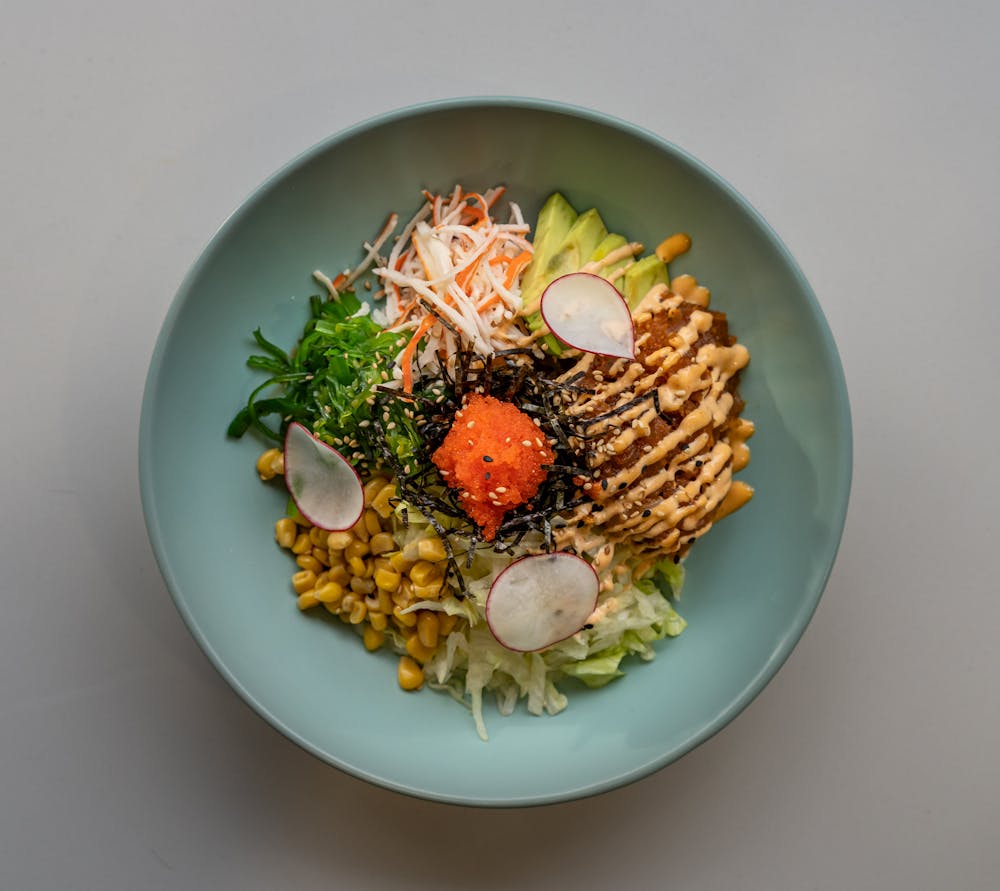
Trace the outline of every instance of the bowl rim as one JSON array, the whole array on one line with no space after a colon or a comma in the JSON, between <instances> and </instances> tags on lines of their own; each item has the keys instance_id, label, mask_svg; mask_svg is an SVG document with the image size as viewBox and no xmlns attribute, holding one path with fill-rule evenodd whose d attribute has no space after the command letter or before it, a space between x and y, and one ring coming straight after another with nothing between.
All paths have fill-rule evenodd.
<instances>
[{"instance_id":1,"label":"bowl rim","mask_svg":"<svg viewBox=\"0 0 1000 891\"><path fill-rule=\"evenodd\" d=\"M287 161L255 187L217 227L185 274L168 308L154 346L143 389L138 436L138 471L141 501L147 534L158 568L182 620L215 669L250 708L292 742L324 762L368 783L421 799L457 805L485 807L521 807L553 804L589 797L636 782L669 765L721 731L757 697L787 660L813 617L825 589L843 539L853 475L853 432L847 385L841 358L825 315L813 289L789 249L757 209L726 179L680 146L645 128L592 108L549 99L500 95L471 95L424 101L377 114L325 137ZM836 404L829 407L843 440L838 463L829 470L836 475L837 500L833 517L833 544L815 589L804 598L770 657L725 709L676 746L631 769L581 787L517 798L446 794L396 781L342 760L315 745L268 710L232 672L201 629L182 592L165 543L155 500L151 455L156 387L163 371L164 356L182 310L202 272L229 233L278 183L322 154L359 135L401 120L452 110L480 107L503 107L553 113L595 123L629 135L670 156L719 188L757 225L790 270L816 321L821 344L830 361Z\"/></svg>"}]
</instances>

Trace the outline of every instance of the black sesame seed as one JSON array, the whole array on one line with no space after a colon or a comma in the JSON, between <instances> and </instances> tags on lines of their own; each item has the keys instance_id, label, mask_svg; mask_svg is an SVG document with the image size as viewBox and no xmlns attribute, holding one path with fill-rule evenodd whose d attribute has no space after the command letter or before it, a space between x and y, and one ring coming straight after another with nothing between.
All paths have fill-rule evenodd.
<instances>
[{"instance_id":1,"label":"black sesame seed","mask_svg":"<svg viewBox=\"0 0 1000 891\"><path fill-rule=\"evenodd\" d=\"M618 490L620 491L624 489L628 486L628 482L621 482L618 486Z\"/></svg>"},{"instance_id":2,"label":"black sesame seed","mask_svg":"<svg viewBox=\"0 0 1000 891\"><path fill-rule=\"evenodd\" d=\"M582 627L586 630L590 630L595 626L591 623L587 623Z\"/></svg>"},{"instance_id":3,"label":"black sesame seed","mask_svg":"<svg viewBox=\"0 0 1000 891\"><path fill-rule=\"evenodd\" d=\"M695 463L695 467L701 467L703 462L701 460L697 460L693 463Z\"/></svg>"},{"instance_id":4,"label":"black sesame seed","mask_svg":"<svg viewBox=\"0 0 1000 891\"><path fill-rule=\"evenodd\" d=\"M680 556L678 555L674 555L673 558L673 563L675 564L679 564L680 560Z\"/></svg>"},{"instance_id":5,"label":"black sesame seed","mask_svg":"<svg viewBox=\"0 0 1000 891\"><path fill-rule=\"evenodd\" d=\"M608 480L604 478L601 482L601 488L606 491L608 488Z\"/></svg>"},{"instance_id":6,"label":"black sesame seed","mask_svg":"<svg viewBox=\"0 0 1000 891\"><path fill-rule=\"evenodd\" d=\"M644 518L648 518L651 514L652 513L650 509L645 509L642 513L642 517Z\"/></svg>"},{"instance_id":7,"label":"black sesame seed","mask_svg":"<svg viewBox=\"0 0 1000 891\"><path fill-rule=\"evenodd\" d=\"M493 462L493 458L491 456L485 455L484 455L482 459L483 461L487 463L491 463Z\"/></svg>"},{"instance_id":8,"label":"black sesame seed","mask_svg":"<svg viewBox=\"0 0 1000 891\"><path fill-rule=\"evenodd\" d=\"M485 473L485 480L489 481L491 479L491 475L489 471L488 471L486 472Z\"/></svg>"}]
</instances>

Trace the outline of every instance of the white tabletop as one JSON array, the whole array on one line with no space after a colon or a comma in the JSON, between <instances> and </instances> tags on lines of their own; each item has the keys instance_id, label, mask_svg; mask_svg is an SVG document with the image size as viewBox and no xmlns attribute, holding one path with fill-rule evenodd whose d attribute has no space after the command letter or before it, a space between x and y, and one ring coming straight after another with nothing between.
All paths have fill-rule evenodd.
<instances>
[{"instance_id":1,"label":"white tabletop","mask_svg":"<svg viewBox=\"0 0 1000 891\"><path fill-rule=\"evenodd\" d=\"M997 365L1000 118L997 110L999 6L987 3L696 3L540 4L283 2L266 11L242 3L12 2L0 30L2 299L7 308L0 332L5 417L0 552L0 889L395 888L995 889L1000 881L1000 585L997 581L1000 416L990 384ZM589 800L533 810L479 811L409 799L347 777L295 747L253 714L215 673L182 624L158 574L143 528L137 485L136 442L141 391L154 339L180 279L216 227L260 181L290 157L333 131L381 111L441 96L500 93L541 96L585 105L634 121L682 145L734 183L776 228L813 282L842 351L854 410L856 462L852 500L841 552L816 616L788 663L743 716L691 755L638 784Z\"/></svg>"}]
</instances>

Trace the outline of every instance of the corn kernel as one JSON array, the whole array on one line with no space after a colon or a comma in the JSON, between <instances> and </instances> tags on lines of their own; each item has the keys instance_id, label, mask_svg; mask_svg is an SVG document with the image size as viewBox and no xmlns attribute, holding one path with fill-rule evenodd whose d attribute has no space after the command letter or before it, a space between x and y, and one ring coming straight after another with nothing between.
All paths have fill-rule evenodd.
<instances>
[{"instance_id":1,"label":"corn kernel","mask_svg":"<svg viewBox=\"0 0 1000 891\"><path fill-rule=\"evenodd\" d=\"M391 613L394 604L393 603L390 593L381 588L376 591L377 603L377 611L384 613ZM370 605L370 613L372 609Z\"/></svg>"},{"instance_id":2,"label":"corn kernel","mask_svg":"<svg viewBox=\"0 0 1000 891\"><path fill-rule=\"evenodd\" d=\"M360 624L365 618L367 614L367 607L364 601L359 600L352 605L349 616L349 620L350 624L355 625Z\"/></svg>"},{"instance_id":3,"label":"corn kernel","mask_svg":"<svg viewBox=\"0 0 1000 891\"><path fill-rule=\"evenodd\" d=\"M424 677L423 670L414 660L406 656L402 656L399 662L397 674L400 687L405 690L410 691L419 689L423 685Z\"/></svg>"},{"instance_id":4,"label":"corn kernel","mask_svg":"<svg viewBox=\"0 0 1000 891\"><path fill-rule=\"evenodd\" d=\"M362 541L367 542L370 537L370 533L366 525L364 515L352 526L350 531L352 532L354 536Z\"/></svg>"},{"instance_id":5,"label":"corn kernel","mask_svg":"<svg viewBox=\"0 0 1000 891\"><path fill-rule=\"evenodd\" d=\"M418 542L418 555L421 560L425 561L438 562L444 560L447 556L444 544L441 539L435 536L421 539Z\"/></svg>"},{"instance_id":6,"label":"corn kernel","mask_svg":"<svg viewBox=\"0 0 1000 891\"><path fill-rule=\"evenodd\" d=\"M315 572L308 570L303 570L292 575L292 586L297 594L301 594L315 587L317 579Z\"/></svg>"},{"instance_id":7,"label":"corn kernel","mask_svg":"<svg viewBox=\"0 0 1000 891\"><path fill-rule=\"evenodd\" d=\"M443 637L451 633L457 623L458 620L457 616L442 612L439 615L439 635Z\"/></svg>"},{"instance_id":8,"label":"corn kernel","mask_svg":"<svg viewBox=\"0 0 1000 891\"><path fill-rule=\"evenodd\" d=\"M443 580L438 580L427 585L413 585L412 591L414 600L439 600L443 589Z\"/></svg>"},{"instance_id":9,"label":"corn kernel","mask_svg":"<svg viewBox=\"0 0 1000 891\"><path fill-rule=\"evenodd\" d=\"M359 557L352 557L347 564L349 569L355 576L364 577L367 567L365 561Z\"/></svg>"},{"instance_id":10,"label":"corn kernel","mask_svg":"<svg viewBox=\"0 0 1000 891\"><path fill-rule=\"evenodd\" d=\"M374 580L376 586L389 592L395 590L402 580L401 574L391 569L378 567L374 573Z\"/></svg>"},{"instance_id":11,"label":"corn kernel","mask_svg":"<svg viewBox=\"0 0 1000 891\"><path fill-rule=\"evenodd\" d=\"M350 587L356 594L367 595L373 593L375 589L375 583L373 579L355 576L350 579Z\"/></svg>"},{"instance_id":12,"label":"corn kernel","mask_svg":"<svg viewBox=\"0 0 1000 891\"><path fill-rule=\"evenodd\" d=\"M276 522L275 527L275 538L280 547L285 548L290 548L294 545L297 534L297 528L295 522L291 518L283 517Z\"/></svg>"},{"instance_id":13,"label":"corn kernel","mask_svg":"<svg viewBox=\"0 0 1000 891\"><path fill-rule=\"evenodd\" d=\"M346 548L354 540L354 536L348 531L338 531L330 532L327 537L327 548L331 551L340 551Z\"/></svg>"},{"instance_id":14,"label":"corn kernel","mask_svg":"<svg viewBox=\"0 0 1000 891\"><path fill-rule=\"evenodd\" d=\"M393 607L392 614L400 627L415 628L418 619L414 613L404 613L399 605Z\"/></svg>"},{"instance_id":15,"label":"corn kernel","mask_svg":"<svg viewBox=\"0 0 1000 891\"><path fill-rule=\"evenodd\" d=\"M400 584L395 590L391 592L391 596L394 603L404 608L412 603L414 599L413 592L413 587L408 578L402 578Z\"/></svg>"},{"instance_id":16,"label":"corn kernel","mask_svg":"<svg viewBox=\"0 0 1000 891\"><path fill-rule=\"evenodd\" d=\"M385 631L388 625L388 620L385 613L373 613L369 610L368 620L371 626L372 627L379 631Z\"/></svg>"},{"instance_id":17,"label":"corn kernel","mask_svg":"<svg viewBox=\"0 0 1000 891\"><path fill-rule=\"evenodd\" d=\"M388 559L393 569L401 573L408 572L413 565L415 561L406 558L401 551L397 551L389 555Z\"/></svg>"},{"instance_id":18,"label":"corn kernel","mask_svg":"<svg viewBox=\"0 0 1000 891\"><path fill-rule=\"evenodd\" d=\"M369 542L369 547L372 554L379 555L396 550L396 543L391 533L385 532L380 532L373 535Z\"/></svg>"},{"instance_id":19,"label":"corn kernel","mask_svg":"<svg viewBox=\"0 0 1000 891\"><path fill-rule=\"evenodd\" d=\"M365 648L369 651L374 651L378 649L383 645L385 637L383 631L376 629L370 625L364 629L363 636L363 641Z\"/></svg>"},{"instance_id":20,"label":"corn kernel","mask_svg":"<svg viewBox=\"0 0 1000 891\"><path fill-rule=\"evenodd\" d=\"M348 585L351 577L351 573L347 566L343 563L339 563L331 566L327 574L330 581L332 581L344 586Z\"/></svg>"},{"instance_id":21,"label":"corn kernel","mask_svg":"<svg viewBox=\"0 0 1000 891\"><path fill-rule=\"evenodd\" d=\"M414 585L428 585L434 581L438 581L443 578L443 573L439 566L424 560L420 560L410 569L409 576Z\"/></svg>"},{"instance_id":22,"label":"corn kernel","mask_svg":"<svg viewBox=\"0 0 1000 891\"><path fill-rule=\"evenodd\" d=\"M370 553L370 548L367 541L355 540L344 549L344 557L349 563L352 558L359 557L364 557Z\"/></svg>"},{"instance_id":23,"label":"corn kernel","mask_svg":"<svg viewBox=\"0 0 1000 891\"><path fill-rule=\"evenodd\" d=\"M405 647L408 653L413 659L422 664L427 662L433 655L434 650L425 646L421 641L418 634L414 634L406 640Z\"/></svg>"},{"instance_id":24,"label":"corn kernel","mask_svg":"<svg viewBox=\"0 0 1000 891\"><path fill-rule=\"evenodd\" d=\"M371 537L383 531L382 530L379 515L372 509L369 509L364 512L363 518L365 526Z\"/></svg>"},{"instance_id":25,"label":"corn kernel","mask_svg":"<svg viewBox=\"0 0 1000 891\"><path fill-rule=\"evenodd\" d=\"M396 496L397 492L395 484L389 484L380 489L371 502L371 506L381 518L388 518L394 512L394 506L391 502Z\"/></svg>"},{"instance_id":26,"label":"corn kernel","mask_svg":"<svg viewBox=\"0 0 1000 891\"><path fill-rule=\"evenodd\" d=\"M305 532L300 532L291 548L292 552L297 555L311 552L312 544L309 538L309 534Z\"/></svg>"},{"instance_id":27,"label":"corn kernel","mask_svg":"<svg viewBox=\"0 0 1000 891\"><path fill-rule=\"evenodd\" d=\"M329 566L330 561L328 552L326 549L319 547L313 547L312 551L312 555L322 566Z\"/></svg>"},{"instance_id":28,"label":"corn kernel","mask_svg":"<svg viewBox=\"0 0 1000 891\"><path fill-rule=\"evenodd\" d=\"M322 566L317 559L310 554L301 554L296 557L296 564L303 570L309 570L315 573L319 573L322 569Z\"/></svg>"},{"instance_id":29,"label":"corn kernel","mask_svg":"<svg viewBox=\"0 0 1000 891\"><path fill-rule=\"evenodd\" d=\"M312 593L307 591L299 595L297 599L297 605L299 609L304 611L316 606L320 602Z\"/></svg>"},{"instance_id":30,"label":"corn kernel","mask_svg":"<svg viewBox=\"0 0 1000 891\"><path fill-rule=\"evenodd\" d=\"M319 527L315 527L310 528L308 534L309 534L312 545L318 547L326 547L326 540L328 536L327 532Z\"/></svg>"},{"instance_id":31,"label":"corn kernel","mask_svg":"<svg viewBox=\"0 0 1000 891\"><path fill-rule=\"evenodd\" d=\"M429 610L422 610L418 612L417 631L419 640L422 645L432 652L437 646L439 633L439 623L437 614Z\"/></svg>"},{"instance_id":32,"label":"corn kernel","mask_svg":"<svg viewBox=\"0 0 1000 891\"><path fill-rule=\"evenodd\" d=\"M364 486L364 498L366 507L370 507L374 499L387 484L388 480L383 477L377 476L371 478Z\"/></svg>"},{"instance_id":33,"label":"corn kernel","mask_svg":"<svg viewBox=\"0 0 1000 891\"><path fill-rule=\"evenodd\" d=\"M345 591L342 586L334 582L327 582L326 584L318 588L314 591L314 595L319 602L335 604L340 603L344 597Z\"/></svg>"},{"instance_id":34,"label":"corn kernel","mask_svg":"<svg viewBox=\"0 0 1000 891\"><path fill-rule=\"evenodd\" d=\"M257 471L261 479L265 481L272 479L277 475L283 474L284 470L284 459L282 451L276 448L272 448L263 452L258 459L256 466Z\"/></svg>"}]
</instances>

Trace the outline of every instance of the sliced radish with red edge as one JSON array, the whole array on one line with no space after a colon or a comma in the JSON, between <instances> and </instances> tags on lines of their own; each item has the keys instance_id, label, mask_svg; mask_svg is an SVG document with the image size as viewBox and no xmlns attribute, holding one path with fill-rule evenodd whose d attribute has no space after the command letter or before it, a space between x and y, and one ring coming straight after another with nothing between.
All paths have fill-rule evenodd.
<instances>
[{"instance_id":1,"label":"sliced radish with red edge","mask_svg":"<svg viewBox=\"0 0 1000 891\"><path fill-rule=\"evenodd\" d=\"M578 272L564 275L552 281L541 295L540 310L544 321L554 335L569 346L586 352L630 359L635 358L635 333L631 313L624 297L613 284L600 276L588 273Z\"/></svg>"},{"instance_id":2,"label":"sliced radish with red edge","mask_svg":"<svg viewBox=\"0 0 1000 891\"><path fill-rule=\"evenodd\" d=\"M571 636L582 628L596 607L599 590L599 580L592 566L577 556L564 551L523 557L513 562L499 574L491 586L485 609L486 620L493 635L502 646L515 651L531 652L543 649Z\"/></svg>"},{"instance_id":3,"label":"sliced radish with red edge","mask_svg":"<svg viewBox=\"0 0 1000 891\"><path fill-rule=\"evenodd\" d=\"M286 485L300 513L312 524L323 529L335 531L349 529L361 517L364 507L364 491L360 477L351 465L338 451L314 436L305 426L297 422L288 425L284 446L284 470Z\"/></svg>"}]
</instances>

